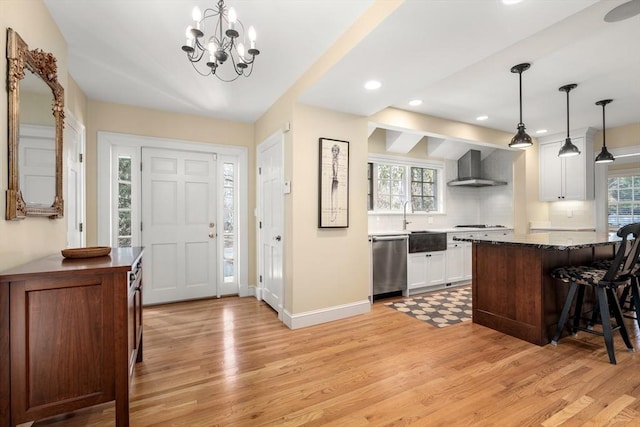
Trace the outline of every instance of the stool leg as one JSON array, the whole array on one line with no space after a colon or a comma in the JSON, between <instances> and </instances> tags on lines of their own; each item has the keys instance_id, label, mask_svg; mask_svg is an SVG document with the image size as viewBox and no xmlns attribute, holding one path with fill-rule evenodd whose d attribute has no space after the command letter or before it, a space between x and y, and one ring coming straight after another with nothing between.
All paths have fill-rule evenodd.
<instances>
[{"instance_id":1,"label":"stool leg","mask_svg":"<svg viewBox=\"0 0 640 427\"><path fill-rule=\"evenodd\" d=\"M627 330L623 318L622 312L615 290L607 287L606 291L609 295L609 301L621 335L626 346L629 351L634 351L633 347L629 339Z\"/></svg>"},{"instance_id":2,"label":"stool leg","mask_svg":"<svg viewBox=\"0 0 640 427\"><path fill-rule=\"evenodd\" d=\"M634 306L636 314L636 321L640 329L640 276L634 276L631 280L631 286L632 302Z\"/></svg>"},{"instance_id":3,"label":"stool leg","mask_svg":"<svg viewBox=\"0 0 640 427\"><path fill-rule=\"evenodd\" d=\"M575 282L571 282L567 296L559 319L556 334L550 343L555 346L559 340L561 336L562 332L567 320L570 309L578 287L578 284Z\"/></svg>"},{"instance_id":4,"label":"stool leg","mask_svg":"<svg viewBox=\"0 0 640 427\"><path fill-rule=\"evenodd\" d=\"M598 323L598 317L600 313L600 311L597 298L597 292L594 287L594 293L595 301L596 301L592 310L592 315L587 325L587 329L592 330L593 330L593 326L597 323Z\"/></svg>"},{"instance_id":5,"label":"stool leg","mask_svg":"<svg viewBox=\"0 0 640 427\"><path fill-rule=\"evenodd\" d=\"M582 318L582 310L585 290L585 286L579 286L578 289L577 294L574 311L573 322L573 326L572 335L576 335Z\"/></svg>"},{"instance_id":6,"label":"stool leg","mask_svg":"<svg viewBox=\"0 0 640 427\"><path fill-rule=\"evenodd\" d=\"M611 364L616 364L616 362L613 344L612 329L610 320L608 300L606 290L603 286L597 286L596 289L598 302L600 310L603 329L603 334L608 355Z\"/></svg>"},{"instance_id":7,"label":"stool leg","mask_svg":"<svg viewBox=\"0 0 640 427\"><path fill-rule=\"evenodd\" d=\"M620 295L619 301L620 303L621 309L626 310L627 301L629 297L630 286L625 286ZM633 303L632 299L628 305L634 304ZM631 307L629 305L629 307L629 311Z\"/></svg>"}]
</instances>

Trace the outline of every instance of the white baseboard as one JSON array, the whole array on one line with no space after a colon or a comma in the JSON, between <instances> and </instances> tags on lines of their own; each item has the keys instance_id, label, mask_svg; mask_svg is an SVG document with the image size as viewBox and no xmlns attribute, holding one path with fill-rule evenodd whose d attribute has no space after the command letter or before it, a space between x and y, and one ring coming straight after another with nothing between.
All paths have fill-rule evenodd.
<instances>
[{"instance_id":1,"label":"white baseboard","mask_svg":"<svg viewBox=\"0 0 640 427\"><path fill-rule=\"evenodd\" d=\"M358 315L367 313L371 311L371 305L368 299L352 303L295 314L291 314L285 309L283 315L283 323L291 329L295 329L307 327L342 319Z\"/></svg>"}]
</instances>

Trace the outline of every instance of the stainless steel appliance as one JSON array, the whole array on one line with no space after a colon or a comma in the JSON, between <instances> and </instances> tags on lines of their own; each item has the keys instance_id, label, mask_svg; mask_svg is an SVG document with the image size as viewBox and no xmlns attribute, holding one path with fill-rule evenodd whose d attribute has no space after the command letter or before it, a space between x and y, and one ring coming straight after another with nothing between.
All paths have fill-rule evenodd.
<instances>
[{"instance_id":1,"label":"stainless steel appliance","mask_svg":"<svg viewBox=\"0 0 640 427\"><path fill-rule=\"evenodd\" d=\"M386 294L406 291L407 283L407 235L390 235L386 236L372 236L372 260L373 298Z\"/></svg>"}]
</instances>

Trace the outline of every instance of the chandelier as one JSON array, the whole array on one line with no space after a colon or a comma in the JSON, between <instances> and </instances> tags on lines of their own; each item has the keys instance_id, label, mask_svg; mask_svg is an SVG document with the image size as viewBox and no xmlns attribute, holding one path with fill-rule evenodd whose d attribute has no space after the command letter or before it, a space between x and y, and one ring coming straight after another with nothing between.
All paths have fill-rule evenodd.
<instances>
[{"instance_id":1,"label":"chandelier","mask_svg":"<svg viewBox=\"0 0 640 427\"><path fill-rule=\"evenodd\" d=\"M251 25L246 33L243 24L238 20L234 7L226 8L223 0L219 0L215 9L209 8L205 9L203 14L197 6L193 9L192 16L194 23L186 28L186 43L181 48L187 54L187 58L198 73L204 76L209 75L214 75L224 82L231 82L242 76L247 77L251 75L255 58L260 52L255 46L256 40L256 31ZM218 69L229 60L235 72L223 72ZM198 64L204 60L207 68ZM248 37L249 48L244 52Z\"/></svg>"}]
</instances>

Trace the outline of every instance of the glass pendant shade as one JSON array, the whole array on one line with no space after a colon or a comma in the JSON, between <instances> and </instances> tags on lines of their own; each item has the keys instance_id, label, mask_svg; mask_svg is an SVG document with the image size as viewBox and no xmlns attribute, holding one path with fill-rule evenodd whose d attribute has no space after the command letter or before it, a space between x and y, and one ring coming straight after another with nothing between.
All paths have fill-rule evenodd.
<instances>
[{"instance_id":1,"label":"glass pendant shade","mask_svg":"<svg viewBox=\"0 0 640 427\"><path fill-rule=\"evenodd\" d=\"M595 159L595 163L609 163L614 162L615 158L611 153L609 153L606 147L606 141L605 118L605 106L613 100L607 99L596 102L596 105L602 106L603 122L603 143L601 151Z\"/></svg>"},{"instance_id":2,"label":"glass pendant shade","mask_svg":"<svg viewBox=\"0 0 640 427\"><path fill-rule=\"evenodd\" d=\"M520 120L517 126L517 132L509 144L509 147L514 148L525 148L533 145L532 139L525 131L525 126L522 120L522 73L531 67L529 63L523 63L513 66L510 72L519 74L519 102Z\"/></svg>"},{"instance_id":3,"label":"glass pendant shade","mask_svg":"<svg viewBox=\"0 0 640 427\"><path fill-rule=\"evenodd\" d=\"M577 84L569 84L559 88L559 91L564 91L567 95L567 136L563 145L560 150L558 154L559 157L570 157L575 156L580 154L580 150L572 142L570 136L569 113L569 92L573 89L577 87Z\"/></svg>"}]
</instances>

